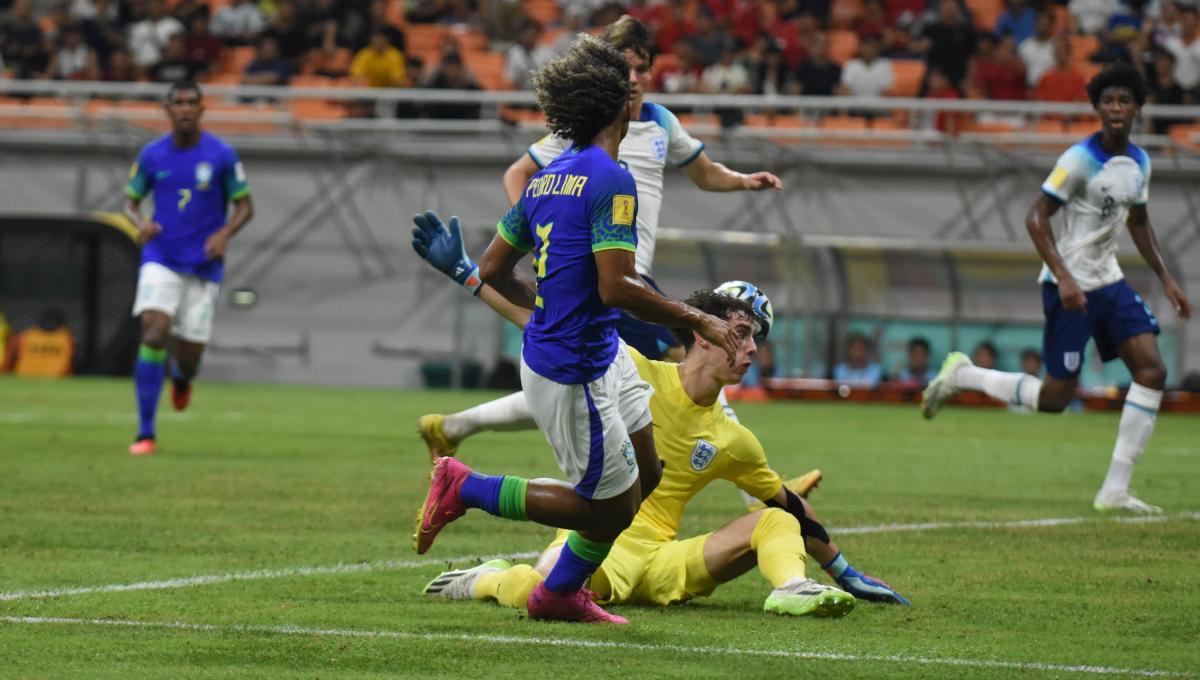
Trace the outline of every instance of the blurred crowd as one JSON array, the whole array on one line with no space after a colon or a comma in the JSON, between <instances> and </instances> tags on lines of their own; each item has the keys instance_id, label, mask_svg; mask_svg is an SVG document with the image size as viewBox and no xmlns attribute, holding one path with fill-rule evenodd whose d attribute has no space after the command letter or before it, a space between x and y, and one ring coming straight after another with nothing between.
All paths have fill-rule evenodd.
<instances>
[{"instance_id":1,"label":"blurred crowd","mask_svg":"<svg viewBox=\"0 0 1200 680\"><path fill-rule=\"evenodd\" d=\"M1102 63L1128 60L1143 70L1155 103L1192 103L1200 98L1200 47L1195 0L1070 0L1064 4L1026 0L701 0L564 0L544 11L549 0L233 0L211 3L189 0L74 0L33 3L29 0L0 0L0 58L9 77L117 81L226 77L222 82L285 84L301 73L347 79L372 87L480 88L459 43L449 38L434 51L407 49L405 28L431 23L451 24L483 38L481 49L504 55L503 81L485 85L530 88L530 71L564 51L577 31L595 31L626 12L650 26L659 53L651 87L661 92L838 95L913 94L896 90L901 61L907 74L919 66L915 94L933 98L979 98L1009 100L1083 101L1083 82ZM471 116L477 109L452 105L432 115ZM953 117L939 117L937 127L954 127ZM1155 121L1163 129L1173 121Z\"/></svg>"}]
</instances>

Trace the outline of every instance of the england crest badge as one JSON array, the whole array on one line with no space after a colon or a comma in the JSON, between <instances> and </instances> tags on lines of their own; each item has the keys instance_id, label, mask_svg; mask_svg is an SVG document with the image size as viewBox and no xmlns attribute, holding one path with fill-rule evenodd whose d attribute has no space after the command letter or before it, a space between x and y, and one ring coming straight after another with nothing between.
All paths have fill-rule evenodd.
<instances>
[{"instance_id":1,"label":"england crest badge","mask_svg":"<svg viewBox=\"0 0 1200 680\"><path fill-rule=\"evenodd\" d=\"M698 439L691 455L690 462L693 469L698 472L707 468L711 463L717 452L717 448L710 443L702 439Z\"/></svg>"}]
</instances>

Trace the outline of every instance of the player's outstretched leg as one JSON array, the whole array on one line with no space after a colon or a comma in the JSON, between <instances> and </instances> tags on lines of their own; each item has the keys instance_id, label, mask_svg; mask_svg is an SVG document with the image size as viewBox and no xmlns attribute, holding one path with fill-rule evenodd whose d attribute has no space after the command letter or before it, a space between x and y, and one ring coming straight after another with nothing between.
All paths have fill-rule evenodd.
<instances>
[{"instance_id":1,"label":"player's outstretched leg","mask_svg":"<svg viewBox=\"0 0 1200 680\"><path fill-rule=\"evenodd\" d=\"M1004 372L976 367L962 352L952 352L947 356L938 374L925 389L922 396L922 412L927 419L934 417L945 401L962 390L968 390L982 392L993 398L1015 406L1024 406L1038 411L1043 384L1042 380L1035 376L1017 372ZM1062 410L1060 406L1051 407L1047 403L1046 410ZM1073 384L1064 383L1058 386L1073 388Z\"/></svg>"},{"instance_id":2,"label":"player's outstretched leg","mask_svg":"<svg viewBox=\"0 0 1200 680\"><path fill-rule=\"evenodd\" d=\"M414 548L418 554L424 554L432 545L437 535L446 525L462 516L469 507L478 507L492 514L513 519L526 520L525 497L528 480L512 476L488 477L475 473L467 466L451 456L436 459L427 495L417 515L414 536Z\"/></svg>"},{"instance_id":3,"label":"player's outstretched leg","mask_svg":"<svg viewBox=\"0 0 1200 680\"><path fill-rule=\"evenodd\" d=\"M154 453L156 448L156 415L165 372L166 349L161 347L156 348L144 343L139 346L138 357L135 364L134 376L139 418L139 428L135 442L128 448L131 455L149 455Z\"/></svg>"},{"instance_id":4,"label":"player's outstretched leg","mask_svg":"<svg viewBox=\"0 0 1200 680\"><path fill-rule=\"evenodd\" d=\"M199 364L205 348L205 344L190 342L176 336L171 364L172 392L172 403L176 411L184 411L189 404L192 392L192 382L198 372Z\"/></svg>"},{"instance_id":5,"label":"player's outstretched leg","mask_svg":"<svg viewBox=\"0 0 1200 680\"><path fill-rule=\"evenodd\" d=\"M957 390L952 383L952 375L961 365L970 364L969 358L961 352L951 352L945 359L937 375L929 383L923 391L921 408L923 416L927 419L933 418L945 402L956 394Z\"/></svg>"},{"instance_id":6,"label":"player's outstretched leg","mask_svg":"<svg viewBox=\"0 0 1200 680\"><path fill-rule=\"evenodd\" d=\"M588 623L628 624L627 619L607 612L593 601L593 593L582 586L607 556L612 546L612 541L603 542L590 540L577 532L571 531L558 559L545 581L538 583L529 596L526 605L530 618Z\"/></svg>"},{"instance_id":7,"label":"player's outstretched leg","mask_svg":"<svg viewBox=\"0 0 1200 680\"><path fill-rule=\"evenodd\" d=\"M510 563L502 559L494 559L468 569L447 571L440 574L432 580L424 587L423 592L426 595L455 600L484 599L476 596L476 585L483 576L490 574L499 574L513 568Z\"/></svg>"},{"instance_id":8,"label":"player's outstretched leg","mask_svg":"<svg viewBox=\"0 0 1200 680\"><path fill-rule=\"evenodd\" d=\"M1132 495L1129 490L1129 484L1134 468L1153 432L1157 413L1162 400L1162 391L1148 388L1135 382L1130 386L1122 412L1117 439L1106 478L1094 501L1094 509L1101 512L1124 511L1139 513L1159 513L1163 511L1160 507L1146 503Z\"/></svg>"},{"instance_id":9,"label":"player's outstretched leg","mask_svg":"<svg viewBox=\"0 0 1200 680\"><path fill-rule=\"evenodd\" d=\"M839 617L847 614L854 608L855 600L853 596L837 588L826 586L806 577L805 572L805 545L797 519L781 509L771 508L761 513L750 537L750 547L756 555L760 571L775 587L764 603L764 611L795 616Z\"/></svg>"},{"instance_id":10,"label":"player's outstretched leg","mask_svg":"<svg viewBox=\"0 0 1200 680\"><path fill-rule=\"evenodd\" d=\"M451 415L429 414L420 417L418 424L418 433L426 442L431 458L456 455L459 445L463 440L480 431L510 431L532 429L536 427L523 392L518 392Z\"/></svg>"}]
</instances>

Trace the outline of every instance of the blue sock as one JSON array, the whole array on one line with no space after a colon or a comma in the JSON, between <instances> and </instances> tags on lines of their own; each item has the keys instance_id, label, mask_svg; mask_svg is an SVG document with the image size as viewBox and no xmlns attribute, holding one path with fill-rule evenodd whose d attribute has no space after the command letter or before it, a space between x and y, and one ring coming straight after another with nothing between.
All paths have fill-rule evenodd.
<instances>
[{"instance_id":1,"label":"blue sock","mask_svg":"<svg viewBox=\"0 0 1200 680\"><path fill-rule=\"evenodd\" d=\"M139 348L138 358L135 365L134 375L139 414L139 431L136 439L155 438L155 418L165 374L164 364L166 355L166 349L155 349L143 344Z\"/></svg>"},{"instance_id":2,"label":"blue sock","mask_svg":"<svg viewBox=\"0 0 1200 680\"><path fill-rule=\"evenodd\" d=\"M469 507L481 509L493 515L500 515L500 493L504 476L487 476L473 471L463 482L460 493L461 500Z\"/></svg>"},{"instance_id":3,"label":"blue sock","mask_svg":"<svg viewBox=\"0 0 1200 680\"><path fill-rule=\"evenodd\" d=\"M567 541L563 548L559 558L545 581L545 587L552 592L559 593L573 592L581 589L588 579L601 564L611 548L612 543L597 543L584 538L572 530L568 535Z\"/></svg>"}]
</instances>

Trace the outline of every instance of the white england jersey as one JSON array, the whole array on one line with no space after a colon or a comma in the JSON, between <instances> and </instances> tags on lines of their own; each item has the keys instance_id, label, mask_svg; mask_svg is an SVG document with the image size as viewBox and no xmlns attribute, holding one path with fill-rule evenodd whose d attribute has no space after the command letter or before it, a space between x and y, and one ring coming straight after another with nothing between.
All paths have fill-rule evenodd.
<instances>
[{"instance_id":1,"label":"white england jersey","mask_svg":"<svg viewBox=\"0 0 1200 680\"><path fill-rule=\"evenodd\" d=\"M638 193L636 270L642 274L650 277L655 248L656 233L663 198L664 166L669 162L681 168L696 159L704 147L703 143L693 138L684 131L675 115L661 105L644 102L639 120L630 122L628 134L621 143L618 152L618 163L631 173L635 181ZM552 135L548 135L529 147L528 152L539 168L544 168L571 145L569 141Z\"/></svg>"},{"instance_id":2,"label":"white england jersey","mask_svg":"<svg viewBox=\"0 0 1200 680\"><path fill-rule=\"evenodd\" d=\"M1143 149L1130 142L1125 155L1110 155L1101 145L1099 132L1072 146L1060 156L1054 169L1042 186L1042 191L1064 203L1065 228L1057 240L1057 247L1064 264L1084 292L1095 290L1120 281L1123 275L1116 258L1119 236L1126 223L1131 205L1145 205L1148 200L1148 190L1151 171L1148 156ZM1056 283L1048 267L1043 265L1040 281Z\"/></svg>"}]
</instances>

